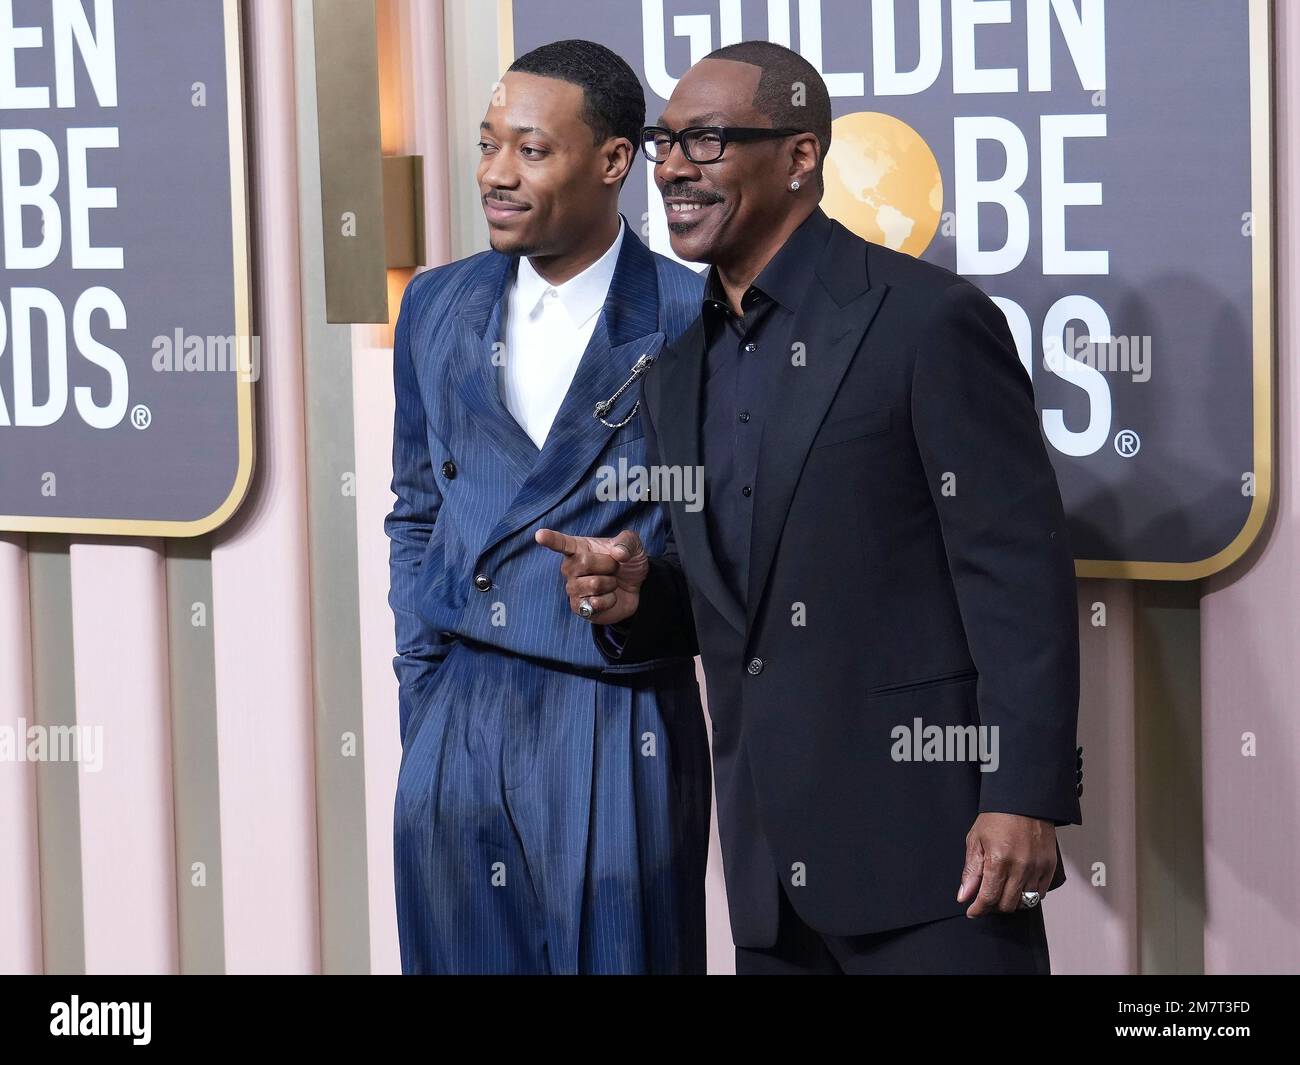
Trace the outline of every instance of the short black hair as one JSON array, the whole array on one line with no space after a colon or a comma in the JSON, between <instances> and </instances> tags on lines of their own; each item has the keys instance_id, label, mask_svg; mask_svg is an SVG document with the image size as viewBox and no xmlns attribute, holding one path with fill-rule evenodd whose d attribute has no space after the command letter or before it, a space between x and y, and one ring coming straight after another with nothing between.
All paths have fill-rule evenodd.
<instances>
[{"instance_id":1,"label":"short black hair","mask_svg":"<svg viewBox=\"0 0 1300 1065\"><path fill-rule=\"evenodd\" d=\"M821 150L817 173L820 181L823 163L830 146L832 117L829 92L823 78L813 65L793 50L768 41L748 41L721 47L704 58L737 61L758 67L762 72L752 100L753 106L770 119L773 126L804 130L816 135Z\"/></svg>"},{"instance_id":2,"label":"short black hair","mask_svg":"<svg viewBox=\"0 0 1300 1065\"><path fill-rule=\"evenodd\" d=\"M593 132L593 143L598 145L611 137L627 138L636 153L639 149L645 117L645 98L640 80L625 60L603 45L580 39L570 39L545 44L533 49L514 61L507 70L558 79L577 85L582 89L584 102L582 118Z\"/></svg>"}]
</instances>

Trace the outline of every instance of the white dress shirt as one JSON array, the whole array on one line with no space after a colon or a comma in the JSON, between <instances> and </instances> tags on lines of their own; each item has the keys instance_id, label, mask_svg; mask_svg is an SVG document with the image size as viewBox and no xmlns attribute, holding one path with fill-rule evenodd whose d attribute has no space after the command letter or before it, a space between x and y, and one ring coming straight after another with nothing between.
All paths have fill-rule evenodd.
<instances>
[{"instance_id":1,"label":"white dress shirt","mask_svg":"<svg viewBox=\"0 0 1300 1065\"><path fill-rule=\"evenodd\" d=\"M538 274L527 257L521 257L507 300L503 338L505 342L504 359L498 376L503 403L540 450L573 379L576 369L591 337L611 283L623 237L624 223L620 216L618 234L602 256L568 281L556 286Z\"/></svg>"}]
</instances>

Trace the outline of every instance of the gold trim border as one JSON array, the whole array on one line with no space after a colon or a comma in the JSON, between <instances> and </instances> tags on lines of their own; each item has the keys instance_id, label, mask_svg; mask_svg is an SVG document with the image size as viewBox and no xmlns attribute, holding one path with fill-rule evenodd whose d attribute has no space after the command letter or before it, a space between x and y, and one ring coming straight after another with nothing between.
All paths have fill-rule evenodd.
<instances>
[{"instance_id":1,"label":"gold trim border","mask_svg":"<svg viewBox=\"0 0 1300 1065\"><path fill-rule=\"evenodd\" d=\"M238 459L235 481L225 500L206 517L187 521L0 515L0 530L11 531L80 533L176 537L193 537L209 532L226 522L244 501L251 483L255 460L253 383L237 371L233 375L236 379ZM230 150L232 249L236 350L240 339L251 339L251 279L246 130L244 111L244 71L241 34L243 22L241 0L223 0L223 17L225 41L228 133Z\"/></svg>"},{"instance_id":2,"label":"gold trim border","mask_svg":"<svg viewBox=\"0 0 1300 1065\"><path fill-rule=\"evenodd\" d=\"M1179 581L1196 581L1225 569L1243 556L1256 540L1265 523L1273 500L1275 430L1274 407L1275 327L1274 227L1273 186L1274 160L1273 129L1273 0L1249 0L1250 129L1251 135L1252 287L1253 462L1256 492L1244 526L1227 546L1205 559L1186 563L1075 559L1076 577ZM514 60L513 0L498 0L498 60L502 71Z\"/></svg>"}]
</instances>

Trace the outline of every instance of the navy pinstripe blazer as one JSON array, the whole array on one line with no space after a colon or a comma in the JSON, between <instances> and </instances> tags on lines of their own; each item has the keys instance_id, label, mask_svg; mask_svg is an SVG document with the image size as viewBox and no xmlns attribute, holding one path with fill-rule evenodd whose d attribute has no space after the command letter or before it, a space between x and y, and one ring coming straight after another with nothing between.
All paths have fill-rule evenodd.
<instances>
[{"instance_id":1,"label":"navy pinstripe blazer","mask_svg":"<svg viewBox=\"0 0 1300 1065\"><path fill-rule=\"evenodd\" d=\"M704 280L689 269L647 249L624 219L626 231L603 310L542 450L537 448L499 398L498 373L504 297L519 260L490 250L420 274L407 284L393 339L395 407L392 489L397 499L384 524L390 540L390 604L395 615L400 728L404 741L407 721L455 635L596 673L654 669L660 662L614 667L594 647L590 626L570 612L557 555L535 543L534 532L543 526L578 535L613 536L627 527L638 532L652 557L663 552L669 528L666 505L597 499L596 469L646 464L641 418L615 431L593 417L593 406L620 388L638 357L677 337L699 314ZM625 418L640 390L636 386L623 395L608 421Z\"/></svg>"}]
</instances>

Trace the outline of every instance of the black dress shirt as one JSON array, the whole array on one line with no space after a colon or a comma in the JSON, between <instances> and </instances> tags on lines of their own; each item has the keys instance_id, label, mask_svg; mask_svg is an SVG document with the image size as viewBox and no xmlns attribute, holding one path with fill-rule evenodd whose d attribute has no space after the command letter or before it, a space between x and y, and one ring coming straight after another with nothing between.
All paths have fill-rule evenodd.
<instances>
[{"instance_id":1,"label":"black dress shirt","mask_svg":"<svg viewBox=\"0 0 1300 1065\"><path fill-rule=\"evenodd\" d=\"M773 394L772 384L779 360L794 358L799 338L792 336L795 315L832 230L831 221L819 207L793 231L741 298L741 316L732 312L715 267L710 267L701 315L705 330L705 377L700 445L704 477L705 518L712 548L722 575L741 604L746 604L754 495L763 488L757 483L758 453L765 421L779 415L780 397Z\"/></svg>"}]
</instances>

